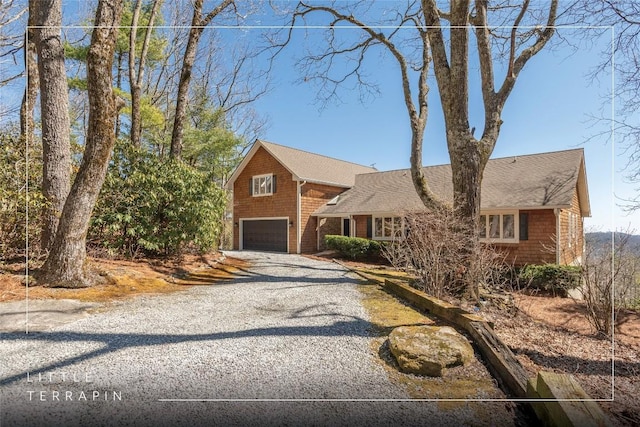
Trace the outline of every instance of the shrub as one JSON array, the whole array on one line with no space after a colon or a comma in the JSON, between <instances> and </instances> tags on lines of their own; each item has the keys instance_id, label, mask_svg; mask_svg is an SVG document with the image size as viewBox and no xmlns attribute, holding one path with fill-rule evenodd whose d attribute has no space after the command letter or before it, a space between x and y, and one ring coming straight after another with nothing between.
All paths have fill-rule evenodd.
<instances>
[{"instance_id":1,"label":"shrub","mask_svg":"<svg viewBox=\"0 0 640 427\"><path fill-rule=\"evenodd\" d=\"M542 265L527 265L520 270L518 278L520 283L528 284L530 287L564 297L568 296L568 291L579 287L582 281L582 272L580 267L576 266L571 266L551 264L544 264Z\"/></svg>"},{"instance_id":2,"label":"shrub","mask_svg":"<svg viewBox=\"0 0 640 427\"><path fill-rule=\"evenodd\" d=\"M225 193L205 174L178 160L162 160L152 154L126 146L119 146L116 151L92 218L90 234L91 242L122 255L135 256L140 249L153 254L178 254L188 244L204 251L217 247L222 229L223 214L226 202Z\"/></svg>"},{"instance_id":3,"label":"shrub","mask_svg":"<svg viewBox=\"0 0 640 427\"><path fill-rule=\"evenodd\" d=\"M391 264L398 269L410 271L418 277L416 287L438 298L446 295L459 297L465 295L473 299L479 299L479 284L494 288L504 261L504 255L487 245L479 244L471 223L464 220L451 208L445 206L435 209L403 214L404 234L397 234L389 245L385 246L384 253Z\"/></svg>"},{"instance_id":4,"label":"shrub","mask_svg":"<svg viewBox=\"0 0 640 427\"><path fill-rule=\"evenodd\" d=\"M640 298L632 298L625 302L625 307L631 310L636 311L640 311Z\"/></svg>"},{"instance_id":5,"label":"shrub","mask_svg":"<svg viewBox=\"0 0 640 427\"><path fill-rule=\"evenodd\" d=\"M609 243L599 244L588 241L583 260L583 273L584 285L581 290L587 308L586 317L593 327L599 332L610 335L614 327L620 323L624 317L619 315L627 307L638 307L640 300L637 296L638 279L640 272L640 248L632 241L633 233L629 230L625 232L616 232L613 237L613 246Z\"/></svg>"},{"instance_id":6,"label":"shrub","mask_svg":"<svg viewBox=\"0 0 640 427\"><path fill-rule=\"evenodd\" d=\"M338 235L327 235L325 238L325 243L328 248L338 251L343 256L353 259L370 259L379 257L381 251L382 245L380 242L363 238L342 236Z\"/></svg>"},{"instance_id":7,"label":"shrub","mask_svg":"<svg viewBox=\"0 0 640 427\"><path fill-rule=\"evenodd\" d=\"M41 188L42 172L42 148L39 140L35 140L27 149L24 139L20 137L18 129L12 125L5 125L0 131L0 183L0 260L21 256L25 256L25 244L28 240L31 254L39 252L39 236L42 223L41 216L46 204ZM27 166L27 157L30 162Z\"/></svg>"}]
</instances>

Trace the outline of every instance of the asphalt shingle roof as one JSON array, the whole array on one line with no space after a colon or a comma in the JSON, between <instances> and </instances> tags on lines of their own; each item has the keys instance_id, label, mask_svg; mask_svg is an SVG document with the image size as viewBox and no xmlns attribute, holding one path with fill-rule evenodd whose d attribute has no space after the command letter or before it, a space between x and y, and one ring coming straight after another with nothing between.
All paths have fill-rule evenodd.
<instances>
[{"instance_id":1,"label":"asphalt shingle roof","mask_svg":"<svg viewBox=\"0 0 640 427\"><path fill-rule=\"evenodd\" d=\"M586 179L583 162L583 149L575 149L555 152L493 159L489 160L485 169L482 185L482 209L561 207L569 207L572 201L573 193L579 180L583 180L586 188ZM410 169L363 174L356 176L355 186L339 196L336 203L326 205L317 210L313 215L346 215L399 212L424 208L412 185ZM452 201L452 186L450 165L424 167L424 171L429 187L437 196L448 201ZM589 216L588 195L584 187L583 211Z\"/></svg>"},{"instance_id":2,"label":"asphalt shingle roof","mask_svg":"<svg viewBox=\"0 0 640 427\"><path fill-rule=\"evenodd\" d=\"M332 184L344 187L352 187L355 182L355 175L375 172L376 168L361 165L316 154L268 142L264 141L259 141L259 143L277 159L300 180L319 183Z\"/></svg>"}]
</instances>

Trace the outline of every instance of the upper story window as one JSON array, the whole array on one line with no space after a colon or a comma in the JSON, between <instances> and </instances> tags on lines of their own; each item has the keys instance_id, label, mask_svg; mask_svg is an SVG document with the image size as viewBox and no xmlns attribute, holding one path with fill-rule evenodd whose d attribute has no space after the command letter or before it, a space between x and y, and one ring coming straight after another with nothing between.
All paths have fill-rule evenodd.
<instances>
[{"instance_id":1,"label":"upper story window","mask_svg":"<svg viewBox=\"0 0 640 427\"><path fill-rule=\"evenodd\" d=\"M252 177L252 183L251 187L252 191L251 194L254 196L263 196L272 195L275 191L275 177L271 174L267 174L265 175L260 175Z\"/></svg>"},{"instance_id":2,"label":"upper story window","mask_svg":"<svg viewBox=\"0 0 640 427\"><path fill-rule=\"evenodd\" d=\"M402 232L403 228L403 220L399 217L374 217L373 239L378 240L392 240L394 236L395 236Z\"/></svg>"},{"instance_id":3,"label":"upper story window","mask_svg":"<svg viewBox=\"0 0 640 427\"><path fill-rule=\"evenodd\" d=\"M513 211L514 212L490 213L481 214L479 222L479 236L480 240L491 242L495 242L514 243L518 241L518 233L519 229L518 222L519 217L517 212Z\"/></svg>"}]
</instances>

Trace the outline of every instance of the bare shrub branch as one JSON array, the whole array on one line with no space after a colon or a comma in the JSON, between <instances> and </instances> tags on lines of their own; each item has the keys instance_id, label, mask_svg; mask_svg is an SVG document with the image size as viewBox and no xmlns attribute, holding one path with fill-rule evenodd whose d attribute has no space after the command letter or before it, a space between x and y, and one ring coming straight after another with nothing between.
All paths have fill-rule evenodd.
<instances>
[{"instance_id":1,"label":"bare shrub branch","mask_svg":"<svg viewBox=\"0 0 640 427\"><path fill-rule=\"evenodd\" d=\"M466 221L462 221L452 208L443 208L405 214L403 218L404 226L394 237L393 241L384 247L383 254L395 268L410 271L416 275L420 286L425 292L438 298L445 296L460 296L470 289L477 288L468 282L472 280L474 285L481 285L486 290L493 290L497 287L504 288L511 285L506 271L510 268L505 261L505 255L492 247L478 242L474 237L474 230ZM478 299L479 295L467 295L474 299ZM471 253L466 250L470 247L474 248Z\"/></svg>"},{"instance_id":2,"label":"bare shrub branch","mask_svg":"<svg viewBox=\"0 0 640 427\"><path fill-rule=\"evenodd\" d=\"M583 267L583 276L584 284L582 290L582 295L587 307L587 318L589 322L598 332L610 335L614 326L618 323L620 312L626 308L630 294L637 286L637 279L640 272L640 259L638 255L638 248L633 245L631 239L632 232L617 232L612 234L612 244L597 244L593 242L588 243L585 253Z\"/></svg>"}]
</instances>

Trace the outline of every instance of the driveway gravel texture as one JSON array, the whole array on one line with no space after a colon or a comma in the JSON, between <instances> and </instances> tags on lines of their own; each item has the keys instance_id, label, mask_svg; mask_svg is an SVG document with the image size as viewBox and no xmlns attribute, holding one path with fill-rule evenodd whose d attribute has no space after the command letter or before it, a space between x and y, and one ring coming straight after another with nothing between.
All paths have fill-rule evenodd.
<instances>
[{"instance_id":1,"label":"driveway gravel texture","mask_svg":"<svg viewBox=\"0 0 640 427\"><path fill-rule=\"evenodd\" d=\"M229 255L247 260L250 265L233 280L207 286L194 286L185 291L168 295L150 295L110 304L100 311L43 332L4 333L0 338L0 426L55 426L146 425L150 426L245 425L265 426L274 425L369 425L512 425L518 422L501 411L477 411L477 405L458 403L452 409L433 401L412 401L402 386L392 384L370 344L375 332L360 301L357 277L335 264L293 255L235 251Z\"/></svg>"}]
</instances>

